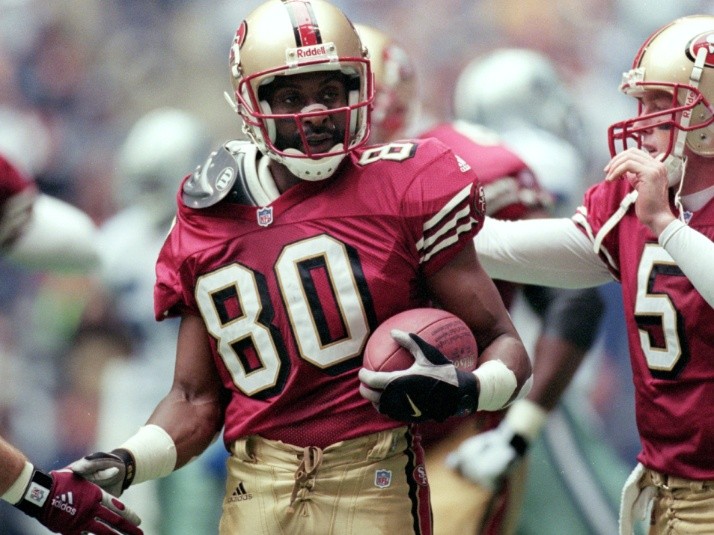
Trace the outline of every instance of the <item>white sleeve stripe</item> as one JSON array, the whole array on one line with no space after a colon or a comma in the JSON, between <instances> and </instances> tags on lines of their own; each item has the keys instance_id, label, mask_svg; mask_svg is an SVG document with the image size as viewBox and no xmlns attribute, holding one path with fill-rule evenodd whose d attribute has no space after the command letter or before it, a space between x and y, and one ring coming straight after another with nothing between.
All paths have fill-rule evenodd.
<instances>
[{"instance_id":1,"label":"white sleeve stripe","mask_svg":"<svg viewBox=\"0 0 714 535\"><path fill-rule=\"evenodd\" d=\"M588 239L591 243L595 243L595 238L588 220L584 213L580 212L580 207L577 212L573 215L571 219L585 230ZM608 249L602 245L602 241L598 245L598 250L593 249L596 253L600 252L603 254L611 268L619 273L619 268L616 262L615 262Z\"/></svg>"},{"instance_id":2,"label":"white sleeve stripe","mask_svg":"<svg viewBox=\"0 0 714 535\"><path fill-rule=\"evenodd\" d=\"M458 242L459 236L465 232L469 232L476 222L477 221L470 217L468 222L456 228L456 233L448 238L442 240L436 244L425 254L420 257L420 264L425 262L432 258L438 252Z\"/></svg>"},{"instance_id":3,"label":"white sleeve stripe","mask_svg":"<svg viewBox=\"0 0 714 535\"><path fill-rule=\"evenodd\" d=\"M469 184L450 199L448 203L435 215L424 223L424 232L426 233L432 228L441 224L441 221L453 211L460 204L464 202L469 197L473 184Z\"/></svg>"},{"instance_id":4,"label":"white sleeve stripe","mask_svg":"<svg viewBox=\"0 0 714 535\"><path fill-rule=\"evenodd\" d=\"M509 221L501 221L487 217L482 229L476 236L475 241L477 253L482 266L491 277L510 281L566 288L580 288L599 285L612 281L613 277L602 260L592 249L592 242L577 227L574 221L568 218Z\"/></svg>"},{"instance_id":5,"label":"white sleeve stripe","mask_svg":"<svg viewBox=\"0 0 714 535\"><path fill-rule=\"evenodd\" d=\"M448 233L458 226L459 222L463 219L469 217L470 212L470 208L467 206L457 212L448 220L442 222L442 226L428 237L424 236L417 242L416 247L420 252L433 246L433 244L442 238L444 234Z\"/></svg>"},{"instance_id":6,"label":"white sleeve stripe","mask_svg":"<svg viewBox=\"0 0 714 535\"><path fill-rule=\"evenodd\" d=\"M437 213L424 223L422 236L416 243L417 250L420 254L420 263L426 262L440 251L458 242L459 236L465 232L469 232L477 222L471 215L473 209L470 203L470 196L474 184L468 184L451 198Z\"/></svg>"}]
</instances>

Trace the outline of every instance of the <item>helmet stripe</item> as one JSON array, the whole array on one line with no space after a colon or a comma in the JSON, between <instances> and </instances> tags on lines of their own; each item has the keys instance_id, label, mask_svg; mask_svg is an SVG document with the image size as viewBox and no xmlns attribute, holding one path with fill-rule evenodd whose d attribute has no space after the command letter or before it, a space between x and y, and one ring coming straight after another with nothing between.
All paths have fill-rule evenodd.
<instances>
[{"instance_id":1,"label":"helmet stripe","mask_svg":"<svg viewBox=\"0 0 714 535\"><path fill-rule=\"evenodd\" d=\"M633 65L632 69L638 68L646 51L655 38L663 32L666 29L674 24L674 22L672 22L659 29L652 33L641 46L634 58Z\"/></svg>"},{"instance_id":2,"label":"helmet stripe","mask_svg":"<svg viewBox=\"0 0 714 535\"><path fill-rule=\"evenodd\" d=\"M303 0L284 0L284 4L288 11L293 28L297 47L321 44L322 40L316 18L310 2Z\"/></svg>"}]
</instances>

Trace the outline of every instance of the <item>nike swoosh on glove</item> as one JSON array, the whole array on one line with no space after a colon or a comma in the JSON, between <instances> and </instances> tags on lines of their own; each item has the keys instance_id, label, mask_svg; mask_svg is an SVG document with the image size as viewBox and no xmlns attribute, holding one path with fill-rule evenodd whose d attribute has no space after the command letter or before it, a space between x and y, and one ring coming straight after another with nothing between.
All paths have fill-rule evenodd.
<instances>
[{"instance_id":1,"label":"nike swoosh on glove","mask_svg":"<svg viewBox=\"0 0 714 535\"><path fill-rule=\"evenodd\" d=\"M143 531L137 527L140 523L139 517L119 500L92 483L84 479L67 469L53 471L48 474L35 469L29 484L22 499L14 506L35 519L53 532L69 534L91 533L95 535L142 535Z\"/></svg>"},{"instance_id":2,"label":"nike swoosh on glove","mask_svg":"<svg viewBox=\"0 0 714 535\"><path fill-rule=\"evenodd\" d=\"M393 329L391 335L397 343L409 350L416 360L407 370L379 372L362 368L359 373L360 384L360 394L374 404L379 412L399 421L408 422L418 422L430 420L442 421L451 416L469 414L476 409L478 398L478 383L474 374L460 370L436 348L415 334Z\"/></svg>"},{"instance_id":3,"label":"nike swoosh on glove","mask_svg":"<svg viewBox=\"0 0 714 535\"><path fill-rule=\"evenodd\" d=\"M91 454L71 463L68 468L77 474L97 485L114 496L119 497L125 489L131 485L135 474L135 462L130 452L124 449L115 449L108 453L98 452Z\"/></svg>"},{"instance_id":4,"label":"nike swoosh on glove","mask_svg":"<svg viewBox=\"0 0 714 535\"><path fill-rule=\"evenodd\" d=\"M645 467L640 463L638 463L627 479L623 487L621 496L619 526L619 531L620 535L634 535L634 524L635 520L644 521L649 506L656 493L656 487L652 485L648 485L641 488L639 483L645 472Z\"/></svg>"}]
</instances>

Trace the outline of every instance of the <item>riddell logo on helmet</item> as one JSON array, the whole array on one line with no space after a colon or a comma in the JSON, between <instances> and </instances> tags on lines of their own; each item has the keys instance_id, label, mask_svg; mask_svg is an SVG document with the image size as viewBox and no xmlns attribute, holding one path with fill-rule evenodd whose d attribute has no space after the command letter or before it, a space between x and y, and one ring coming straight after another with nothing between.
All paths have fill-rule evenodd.
<instances>
[{"instance_id":1,"label":"riddell logo on helmet","mask_svg":"<svg viewBox=\"0 0 714 535\"><path fill-rule=\"evenodd\" d=\"M296 48L295 50L295 54L298 59L308 58L312 58L320 56L326 56L327 52L325 45L312 45L312 46Z\"/></svg>"},{"instance_id":2,"label":"riddell logo on helmet","mask_svg":"<svg viewBox=\"0 0 714 535\"><path fill-rule=\"evenodd\" d=\"M335 58L335 47L333 43L322 43L324 44L313 45L294 48L290 48L286 50L287 62L289 64L295 64L310 60L321 59L331 59Z\"/></svg>"}]
</instances>

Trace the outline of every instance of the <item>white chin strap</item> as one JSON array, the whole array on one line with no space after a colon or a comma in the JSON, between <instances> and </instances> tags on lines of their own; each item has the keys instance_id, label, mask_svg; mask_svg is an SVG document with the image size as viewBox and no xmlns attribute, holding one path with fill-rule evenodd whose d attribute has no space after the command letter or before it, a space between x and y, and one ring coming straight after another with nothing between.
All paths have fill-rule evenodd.
<instances>
[{"instance_id":1,"label":"white chin strap","mask_svg":"<svg viewBox=\"0 0 714 535\"><path fill-rule=\"evenodd\" d=\"M668 177L668 183L669 187L681 186L683 176L685 167L685 159L680 156L675 156L674 154L670 154L663 161L667 169Z\"/></svg>"},{"instance_id":2,"label":"white chin strap","mask_svg":"<svg viewBox=\"0 0 714 535\"><path fill-rule=\"evenodd\" d=\"M293 174L302 180L311 181L320 181L328 178L334 173L346 154L342 152L344 145L340 143L334 146L329 152L341 152L332 156L323 157L317 160L303 157L305 154L295 149L288 149L284 151L286 155L277 160L281 163ZM294 154L301 157L290 157Z\"/></svg>"},{"instance_id":3,"label":"white chin strap","mask_svg":"<svg viewBox=\"0 0 714 535\"><path fill-rule=\"evenodd\" d=\"M667 167L669 187L677 187L674 200L676 206L679 212L679 219L684 221L684 210L681 201L681 195L686 167L686 160L684 153L688 132L684 130L689 127L692 116L691 110L683 114L680 123L683 128L678 129L672 154L663 161ZM707 56L707 48L701 47L698 52L689 79L689 83L692 88L698 89ZM687 102L694 98L693 91L689 89L685 102Z\"/></svg>"}]
</instances>

